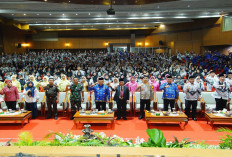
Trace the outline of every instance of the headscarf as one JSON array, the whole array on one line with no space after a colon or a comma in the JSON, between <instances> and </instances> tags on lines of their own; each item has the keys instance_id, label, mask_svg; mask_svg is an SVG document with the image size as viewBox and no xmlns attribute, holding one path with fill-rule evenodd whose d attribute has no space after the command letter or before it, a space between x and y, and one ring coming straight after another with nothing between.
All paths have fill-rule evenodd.
<instances>
[{"instance_id":1,"label":"headscarf","mask_svg":"<svg viewBox=\"0 0 232 157\"><path fill-rule=\"evenodd\" d=\"M136 78L133 76L130 78L130 83L135 83L135 79L134 81L131 80Z\"/></svg>"},{"instance_id":2,"label":"headscarf","mask_svg":"<svg viewBox=\"0 0 232 157\"><path fill-rule=\"evenodd\" d=\"M150 83L153 83L151 84L156 83L155 78L156 77L152 76L150 78ZM153 81L151 80L154 79Z\"/></svg>"},{"instance_id":3,"label":"headscarf","mask_svg":"<svg viewBox=\"0 0 232 157\"><path fill-rule=\"evenodd\" d=\"M34 97L34 92L36 88L34 87L34 83L32 81L28 81L27 83L27 87L25 89L26 91L31 90L31 96ZM30 88L29 85L31 82L32 84L32 86Z\"/></svg>"},{"instance_id":4,"label":"headscarf","mask_svg":"<svg viewBox=\"0 0 232 157\"><path fill-rule=\"evenodd\" d=\"M8 82L12 83L12 80L5 80L6 85Z\"/></svg>"}]
</instances>

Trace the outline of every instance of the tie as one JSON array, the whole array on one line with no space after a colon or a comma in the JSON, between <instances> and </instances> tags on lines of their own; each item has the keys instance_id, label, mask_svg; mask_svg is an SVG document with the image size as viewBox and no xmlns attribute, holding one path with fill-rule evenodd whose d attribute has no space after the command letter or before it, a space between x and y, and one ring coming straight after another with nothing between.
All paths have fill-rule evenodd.
<instances>
[{"instance_id":1,"label":"tie","mask_svg":"<svg viewBox=\"0 0 232 157\"><path fill-rule=\"evenodd\" d=\"M123 99L123 86L121 86L120 97L120 99Z\"/></svg>"}]
</instances>

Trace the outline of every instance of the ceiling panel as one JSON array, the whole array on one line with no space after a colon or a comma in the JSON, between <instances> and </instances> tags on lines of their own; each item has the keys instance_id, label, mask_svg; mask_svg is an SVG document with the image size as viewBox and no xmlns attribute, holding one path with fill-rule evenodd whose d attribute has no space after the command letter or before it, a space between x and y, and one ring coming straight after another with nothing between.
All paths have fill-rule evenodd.
<instances>
[{"instance_id":1,"label":"ceiling panel","mask_svg":"<svg viewBox=\"0 0 232 157\"><path fill-rule=\"evenodd\" d=\"M28 24L33 28L40 30L47 29L51 30L64 29L105 29L150 29L161 24L191 22L196 19L207 18L217 18L224 14L229 14L232 9L232 0L164 0L123 0L113 1L113 8L117 13L114 15L107 15L106 10L110 8L110 0L70 0L70 2L65 0L47 0L47 3L43 0L0 0L0 15L6 18L11 19L19 23Z\"/></svg>"}]
</instances>

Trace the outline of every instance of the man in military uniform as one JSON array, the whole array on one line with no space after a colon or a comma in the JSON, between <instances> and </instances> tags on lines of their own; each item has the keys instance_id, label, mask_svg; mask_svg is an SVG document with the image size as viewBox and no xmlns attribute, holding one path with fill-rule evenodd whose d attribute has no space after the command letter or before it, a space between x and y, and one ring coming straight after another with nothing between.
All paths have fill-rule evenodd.
<instances>
[{"instance_id":1,"label":"man in military uniform","mask_svg":"<svg viewBox=\"0 0 232 157\"><path fill-rule=\"evenodd\" d=\"M78 82L78 78L76 76L73 80L73 85L72 83L70 87L71 93L70 97L71 105L71 113L72 115L71 120L73 120L73 117L76 112L77 109L79 111L80 106L81 108L81 102L85 101L84 100L84 92L82 91L83 87L83 85L82 84ZM82 96L81 94L82 92Z\"/></svg>"},{"instance_id":2,"label":"man in military uniform","mask_svg":"<svg viewBox=\"0 0 232 157\"><path fill-rule=\"evenodd\" d=\"M59 90L57 86L55 85L54 84L54 80L53 78L49 78L49 84L45 87L44 87L46 98L46 100L48 108L48 117L47 115L46 119L50 119L52 116L52 106L53 104L53 109L54 119L57 120L57 104L59 101Z\"/></svg>"},{"instance_id":3,"label":"man in military uniform","mask_svg":"<svg viewBox=\"0 0 232 157\"><path fill-rule=\"evenodd\" d=\"M183 89L183 93L184 92L186 96L185 97L185 103L186 107L185 109L185 113L188 117L189 119L190 113L190 109L192 105L192 119L195 121L197 121L196 116L197 105L197 101L200 101L201 93L201 89L199 85L195 84L194 85L194 81L195 77L194 76L190 76L189 79L189 83L185 84Z\"/></svg>"}]
</instances>

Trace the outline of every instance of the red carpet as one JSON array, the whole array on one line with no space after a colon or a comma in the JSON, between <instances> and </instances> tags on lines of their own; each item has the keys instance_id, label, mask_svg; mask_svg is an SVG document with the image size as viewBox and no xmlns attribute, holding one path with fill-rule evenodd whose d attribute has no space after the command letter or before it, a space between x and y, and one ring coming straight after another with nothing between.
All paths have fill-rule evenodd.
<instances>
[{"instance_id":1,"label":"red carpet","mask_svg":"<svg viewBox=\"0 0 232 157\"><path fill-rule=\"evenodd\" d=\"M40 140L50 131L60 132L67 133L71 132L75 134L82 134L81 130L76 129L75 125L74 125L73 121L65 117L59 117L58 120L51 119L49 120L45 120L44 117L40 117L35 120L31 120L29 124L25 124L25 125L22 129L20 124L4 123L0 122L0 142L6 141L11 138L15 141L17 138L19 133L25 131L32 132L34 139ZM190 138L191 141L204 141L209 144L219 144L220 137L224 133L216 133L217 128L222 127L227 127L232 129L232 124L215 124L214 130L210 125L208 125L204 119L198 121L197 122L190 120L188 124L186 125L185 129L183 128L184 124L179 125L178 123L158 123L150 125L150 128L156 128L162 130L168 142L172 140L175 135L180 141L184 138ZM124 121L124 120L115 121L115 127L112 129L108 129L106 124L92 124L91 128L96 132L104 132L108 135L117 135L124 138L134 138L138 137L147 139L148 137L146 133L147 126L145 120L140 120L136 117L128 117L128 120Z\"/></svg>"}]
</instances>

